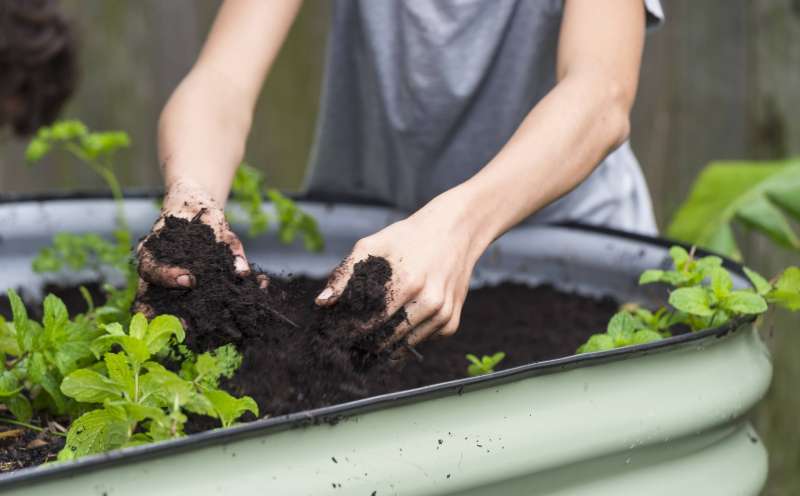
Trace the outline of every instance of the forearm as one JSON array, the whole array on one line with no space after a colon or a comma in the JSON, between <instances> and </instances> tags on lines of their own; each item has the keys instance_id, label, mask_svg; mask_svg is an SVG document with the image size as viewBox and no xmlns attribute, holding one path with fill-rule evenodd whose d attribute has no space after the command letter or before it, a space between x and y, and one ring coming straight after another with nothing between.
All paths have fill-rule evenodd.
<instances>
[{"instance_id":1,"label":"forearm","mask_svg":"<svg viewBox=\"0 0 800 496\"><path fill-rule=\"evenodd\" d=\"M476 237L486 244L524 219L571 190L584 180L607 154L626 140L629 131L628 114L631 100L612 79L601 75L579 75L564 78L527 116L512 137L491 162L472 178L454 190L453 194L464 198L471 207L469 225L476 228Z\"/></svg>"},{"instance_id":2,"label":"forearm","mask_svg":"<svg viewBox=\"0 0 800 496\"><path fill-rule=\"evenodd\" d=\"M236 91L226 85L219 75L200 69L194 69L178 87L165 107L159 122L159 162L162 168L167 192L178 182L189 182L200 188L217 201L220 206L224 206L236 168L243 158L246 140L250 127L252 110Z\"/></svg>"},{"instance_id":3,"label":"forearm","mask_svg":"<svg viewBox=\"0 0 800 496\"><path fill-rule=\"evenodd\" d=\"M159 158L168 192L178 189L174 185L185 183L211 197L220 207L224 206L236 168L242 160L256 102L264 80L282 45L301 4L300 0L265 1L261 0L226 0L222 5L206 42L195 66L174 92L162 113L159 125ZM180 193L165 198L165 203L172 200L182 201Z\"/></svg>"}]
</instances>

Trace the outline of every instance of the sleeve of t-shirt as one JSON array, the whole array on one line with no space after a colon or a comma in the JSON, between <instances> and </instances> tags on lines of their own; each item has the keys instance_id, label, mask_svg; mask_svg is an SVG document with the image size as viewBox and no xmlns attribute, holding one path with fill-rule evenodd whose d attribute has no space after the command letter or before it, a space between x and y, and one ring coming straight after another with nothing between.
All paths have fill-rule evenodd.
<instances>
[{"instance_id":1,"label":"sleeve of t-shirt","mask_svg":"<svg viewBox=\"0 0 800 496\"><path fill-rule=\"evenodd\" d=\"M646 15L646 24L648 29L652 29L658 27L663 23L665 18L662 6L660 0L644 0Z\"/></svg>"}]
</instances>

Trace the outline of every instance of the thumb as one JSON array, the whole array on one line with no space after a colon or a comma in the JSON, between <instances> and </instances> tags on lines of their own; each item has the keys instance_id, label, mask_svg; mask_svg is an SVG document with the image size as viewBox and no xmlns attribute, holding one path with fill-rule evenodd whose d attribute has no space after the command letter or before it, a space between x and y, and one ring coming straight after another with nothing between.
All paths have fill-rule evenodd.
<instances>
[{"instance_id":1,"label":"thumb","mask_svg":"<svg viewBox=\"0 0 800 496\"><path fill-rule=\"evenodd\" d=\"M339 299L345 288L352 274L353 268L352 256L342 261L332 272L325 287L315 299L316 305L326 307L334 304Z\"/></svg>"}]
</instances>

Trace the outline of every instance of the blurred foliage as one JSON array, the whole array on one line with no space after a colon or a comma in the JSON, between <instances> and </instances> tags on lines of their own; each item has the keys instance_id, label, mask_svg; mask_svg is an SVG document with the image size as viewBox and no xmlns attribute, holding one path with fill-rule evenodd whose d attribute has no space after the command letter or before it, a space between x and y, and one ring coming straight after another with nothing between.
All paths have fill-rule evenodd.
<instances>
[{"instance_id":1,"label":"blurred foliage","mask_svg":"<svg viewBox=\"0 0 800 496\"><path fill-rule=\"evenodd\" d=\"M714 162L707 166L698 177L688 198L679 209L667 230L667 235L672 238L701 247L741 261L742 255L731 225L736 222L767 237L780 247L800 252L800 240L793 230L789 219L800 221L800 159L769 162Z\"/></svg>"}]
</instances>

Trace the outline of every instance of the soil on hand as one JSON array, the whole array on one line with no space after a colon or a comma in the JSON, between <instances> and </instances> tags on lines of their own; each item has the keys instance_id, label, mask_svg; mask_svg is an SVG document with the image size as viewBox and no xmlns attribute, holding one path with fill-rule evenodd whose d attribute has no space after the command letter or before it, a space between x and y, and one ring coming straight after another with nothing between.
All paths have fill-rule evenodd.
<instances>
[{"instance_id":1,"label":"soil on hand","mask_svg":"<svg viewBox=\"0 0 800 496\"><path fill-rule=\"evenodd\" d=\"M239 372L227 386L235 392L252 396L263 410L273 415L313 408L369 395L368 378L384 376L394 363L387 359L393 348L382 348L382 343L405 318L403 310L386 322L387 283L391 277L391 268L385 259L371 257L354 265L353 276L336 304L328 308L319 308L313 304L314 295L301 291L294 283L275 280L262 289L262 274L255 270L244 277L234 272L234 257L226 244L216 241L212 229L199 221L168 217L163 228L143 244L158 263L187 268L197 280L193 289L150 286L139 300L158 314L173 314L183 319L187 327L186 345L195 352L206 351L227 343L234 343L243 354L244 360Z\"/></svg>"},{"instance_id":2,"label":"soil on hand","mask_svg":"<svg viewBox=\"0 0 800 496\"><path fill-rule=\"evenodd\" d=\"M264 412L274 416L342 402L388 392L465 377L467 363L463 355L473 353L478 355L506 351L507 357L500 368L572 354L589 335L602 329L618 305L611 299L595 299L565 294L546 286L535 288L509 283L471 291L464 306L459 332L451 338L424 343L418 349L424 360L395 361L388 358L393 349L382 349L382 343L405 318L403 311L376 329L373 323L385 320L388 281L391 277L391 267L384 259L372 257L356 264L349 283L338 302L329 308L318 308L312 301L325 282L300 277L286 280L272 277L267 288L262 290L257 269L244 278L233 272L233 255L224 243L217 242L211 229L200 222L169 217L159 234L146 240L145 246L160 263L188 268L196 278L195 289L149 287L142 300L156 312L179 315L187 323L187 346L201 352L233 341L245 358L236 376L225 385L232 393L252 395Z\"/></svg>"}]
</instances>

